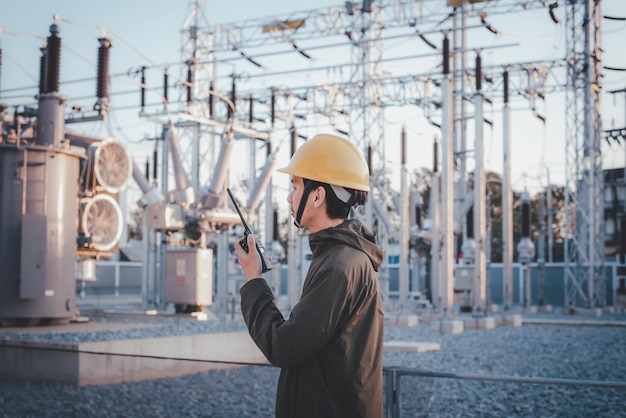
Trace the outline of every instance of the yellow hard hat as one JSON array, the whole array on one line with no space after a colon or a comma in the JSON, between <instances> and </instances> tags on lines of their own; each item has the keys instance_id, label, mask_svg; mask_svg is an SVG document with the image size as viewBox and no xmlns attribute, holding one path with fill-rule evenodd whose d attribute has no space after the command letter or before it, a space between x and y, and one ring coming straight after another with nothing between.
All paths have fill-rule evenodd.
<instances>
[{"instance_id":1,"label":"yellow hard hat","mask_svg":"<svg viewBox=\"0 0 626 418\"><path fill-rule=\"evenodd\" d=\"M367 163L356 146L346 138L331 134L317 134L298 148L292 157L287 167L281 168L276 171L299 177L333 185L369 192L369 171Z\"/></svg>"}]
</instances>

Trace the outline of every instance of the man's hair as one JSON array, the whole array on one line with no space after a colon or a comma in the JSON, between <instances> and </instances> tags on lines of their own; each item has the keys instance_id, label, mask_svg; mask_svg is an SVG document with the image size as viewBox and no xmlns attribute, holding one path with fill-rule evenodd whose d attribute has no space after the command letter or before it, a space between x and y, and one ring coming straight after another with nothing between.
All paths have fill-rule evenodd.
<instances>
[{"instance_id":1,"label":"man's hair","mask_svg":"<svg viewBox=\"0 0 626 418\"><path fill-rule=\"evenodd\" d=\"M311 192L319 187L323 187L326 192L326 213L330 219L347 219L352 207L357 207L360 205L364 205L367 201L368 192L347 188L343 188L349 192L351 196L347 203L340 200L336 195L332 188L329 184L307 179L303 179L304 184L306 187L309 183Z\"/></svg>"}]
</instances>

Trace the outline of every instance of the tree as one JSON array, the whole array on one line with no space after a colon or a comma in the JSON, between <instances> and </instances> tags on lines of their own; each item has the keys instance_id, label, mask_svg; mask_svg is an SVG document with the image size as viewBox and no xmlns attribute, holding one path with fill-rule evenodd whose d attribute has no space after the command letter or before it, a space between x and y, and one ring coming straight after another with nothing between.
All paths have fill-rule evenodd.
<instances>
[{"instance_id":1,"label":"tree","mask_svg":"<svg viewBox=\"0 0 626 418\"><path fill-rule=\"evenodd\" d=\"M499 173L489 171L485 174L486 186L489 203L489 211L487 215L487 221L491 223L491 236L489 237L491 245L491 262L502 262L503 256L502 221L503 214L502 203L502 179ZM565 190L563 186L552 187L552 197L551 201L552 213L548 215L546 209L546 228L545 233L547 234L548 228L552 228L555 246L554 261L563 260L561 249L564 237L565 202L564 198ZM432 171L426 168L414 172L414 178L424 203L423 210L425 218L429 216L431 188ZM512 221L513 227L513 240L512 244L514 249L521 239L521 192L513 191L513 217ZM537 245L540 232L539 205L540 201L540 194L531 196L530 203L531 220L530 231L530 238ZM514 250L514 259L518 258Z\"/></svg>"},{"instance_id":2,"label":"tree","mask_svg":"<svg viewBox=\"0 0 626 418\"><path fill-rule=\"evenodd\" d=\"M142 208L137 208L130 213L132 222L127 224L128 238L130 240L142 240L143 210Z\"/></svg>"}]
</instances>

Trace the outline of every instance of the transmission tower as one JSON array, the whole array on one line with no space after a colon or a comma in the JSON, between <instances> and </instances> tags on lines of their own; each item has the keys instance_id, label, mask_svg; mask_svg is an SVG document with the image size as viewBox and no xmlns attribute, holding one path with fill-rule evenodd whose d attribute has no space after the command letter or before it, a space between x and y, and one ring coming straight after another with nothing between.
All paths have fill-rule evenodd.
<instances>
[{"instance_id":1,"label":"transmission tower","mask_svg":"<svg viewBox=\"0 0 626 418\"><path fill-rule=\"evenodd\" d=\"M182 60L185 64L180 71L179 83L183 88L178 89L179 95L179 103L185 103L183 114L195 116L186 121L177 121L180 149L188 158L183 159L186 171L190 176L192 185L197 189L201 186L209 183L209 176L213 170L215 162L215 126L207 123L213 115L216 105L224 105L212 95L212 87L215 74L213 63L213 34L206 30L208 23L205 19L201 3L196 0L188 4L188 15L183 24L182 31L183 36L182 53Z\"/></svg>"},{"instance_id":2,"label":"transmission tower","mask_svg":"<svg viewBox=\"0 0 626 418\"><path fill-rule=\"evenodd\" d=\"M359 10L356 6L348 6L350 16L355 16L351 21L352 25L345 34L353 41L351 83L348 95L350 102L349 125L351 129L351 137L360 147L365 155L370 157L370 168L373 178L371 182L373 187L385 185L376 183L384 180L384 164L385 160L384 151L384 109L382 103L381 89L375 79L382 71L382 63L383 53L381 39L384 22L383 8L372 6L371 1L364 1ZM366 225L372 227L372 216L371 205L366 207Z\"/></svg>"},{"instance_id":3,"label":"transmission tower","mask_svg":"<svg viewBox=\"0 0 626 418\"><path fill-rule=\"evenodd\" d=\"M496 1L448 0L442 9L443 0L364 0L326 9L295 12L281 17L263 18L223 25L210 25L202 19L201 7L197 1L190 2L191 11L183 29L183 60L186 64L181 76L184 80L181 99L187 105L179 109L177 126L185 128L180 142L183 149L194 186L208 183L201 173L211 174L212 168L202 169L203 164L211 164L215 143L201 138L219 133L230 120L237 129L248 130L244 135L265 130L271 133L274 141L291 130L304 139L320 127L334 129L350 137L370 159L373 195L382 202L389 198L389 178L385 165L384 111L386 106L416 106L422 109L427 120L435 126L441 117L440 69L417 74L409 64L397 73L391 73L386 63L395 60L428 59L440 53L383 56L384 45L393 39L414 39L451 33L454 43L455 60L452 78L454 93L453 125L454 151L459 160L455 175L462 182L467 176L464 159L467 148L465 121L472 118L465 108L472 100L472 73L465 65L466 44L460 36L469 30L492 30L483 18L537 9L553 10L544 0L500 0ZM527 100L535 113L535 100L542 94L566 90L566 116L567 124L566 163L567 199L572 212L568 214L566 252L566 302L571 305L597 306L605 303L601 273L603 266L603 183L600 153L600 0L568 0L566 10L567 48L566 61L507 63L512 95ZM502 65L482 67L484 80L497 80L483 86L483 95L488 99L500 98ZM324 52L337 57L348 57L348 47L351 62L321 65ZM365 208L365 222L370 228L378 217L368 204ZM277 71L268 66L279 56L285 58ZM305 77L296 76L313 73L326 75L326 81ZM454 194L457 200L467 192L455 187ZM549 83L560 78L568 82Z\"/></svg>"},{"instance_id":4,"label":"transmission tower","mask_svg":"<svg viewBox=\"0 0 626 418\"><path fill-rule=\"evenodd\" d=\"M601 62L600 28L601 24L600 0L570 0L566 15L567 64L568 68L566 96L566 204L570 206L566 212L565 270L565 306L605 307L604 276L603 175L601 163L601 120L600 116Z\"/></svg>"}]
</instances>

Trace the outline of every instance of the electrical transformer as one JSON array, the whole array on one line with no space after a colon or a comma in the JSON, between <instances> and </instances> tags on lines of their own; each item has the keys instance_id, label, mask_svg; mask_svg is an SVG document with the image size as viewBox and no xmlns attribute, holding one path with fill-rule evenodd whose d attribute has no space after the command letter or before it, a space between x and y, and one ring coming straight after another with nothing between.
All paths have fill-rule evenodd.
<instances>
[{"instance_id":1,"label":"electrical transformer","mask_svg":"<svg viewBox=\"0 0 626 418\"><path fill-rule=\"evenodd\" d=\"M165 290L164 294L165 302L174 304L178 313L187 310L192 311L212 304L213 284L213 249L190 248L192 249L168 249L165 258Z\"/></svg>"}]
</instances>

